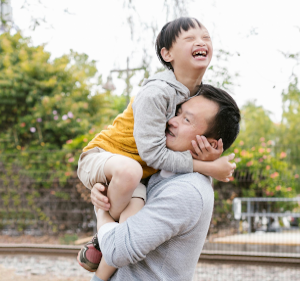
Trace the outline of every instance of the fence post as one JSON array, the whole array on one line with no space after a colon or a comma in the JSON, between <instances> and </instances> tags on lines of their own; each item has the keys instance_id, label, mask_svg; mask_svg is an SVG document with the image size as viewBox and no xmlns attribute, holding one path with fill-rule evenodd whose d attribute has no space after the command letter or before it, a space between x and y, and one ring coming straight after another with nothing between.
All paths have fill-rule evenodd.
<instances>
[{"instance_id":1,"label":"fence post","mask_svg":"<svg viewBox=\"0 0 300 281\"><path fill-rule=\"evenodd\" d=\"M250 200L247 200L247 208L248 224L248 233L251 233L251 213L250 215L251 211L251 204Z\"/></svg>"}]
</instances>

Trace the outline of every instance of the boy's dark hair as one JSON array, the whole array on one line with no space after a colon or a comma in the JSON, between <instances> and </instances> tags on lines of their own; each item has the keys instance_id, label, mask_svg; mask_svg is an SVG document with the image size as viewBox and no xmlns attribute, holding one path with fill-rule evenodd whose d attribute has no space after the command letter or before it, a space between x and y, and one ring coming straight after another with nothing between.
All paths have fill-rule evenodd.
<instances>
[{"instance_id":1,"label":"boy's dark hair","mask_svg":"<svg viewBox=\"0 0 300 281\"><path fill-rule=\"evenodd\" d=\"M160 32L157 37L155 46L156 50L156 53L161 63L166 67L173 70L173 68L170 62L165 62L161 55L161 50L165 47L168 51L172 46L175 41L176 43L176 39L180 34L182 30L187 31L192 28L196 28L196 23L195 25L196 22L201 29L202 27L200 23L197 19L188 17L182 17L165 24L164 26Z\"/></svg>"},{"instance_id":2,"label":"boy's dark hair","mask_svg":"<svg viewBox=\"0 0 300 281\"><path fill-rule=\"evenodd\" d=\"M225 91L207 84L203 84L200 90L200 95L210 100L215 102L219 105L219 109L214 119L210 121L208 129L204 134L206 138L212 138L217 140L222 138L224 151L230 147L235 140L238 135L240 128L239 123L241 119L240 111L236 103L232 97Z\"/></svg>"}]
</instances>

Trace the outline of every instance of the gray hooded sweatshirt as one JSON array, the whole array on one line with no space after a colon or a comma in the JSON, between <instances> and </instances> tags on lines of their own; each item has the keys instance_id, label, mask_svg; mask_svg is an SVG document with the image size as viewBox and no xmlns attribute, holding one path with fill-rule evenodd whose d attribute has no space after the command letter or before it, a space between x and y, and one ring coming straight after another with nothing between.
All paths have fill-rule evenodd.
<instances>
[{"instance_id":1,"label":"gray hooded sweatshirt","mask_svg":"<svg viewBox=\"0 0 300 281\"><path fill-rule=\"evenodd\" d=\"M132 105L134 117L134 136L139 154L144 161L151 167L157 169L170 171L174 173L188 173L193 172L193 162L192 157L189 151L181 152L169 150L166 146L166 135L165 137L166 124L171 118L175 116L177 106L191 98L189 89L177 80L172 70L166 70L166 71L158 73L143 81L143 87L137 95Z\"/></svg>"}]
</instances>

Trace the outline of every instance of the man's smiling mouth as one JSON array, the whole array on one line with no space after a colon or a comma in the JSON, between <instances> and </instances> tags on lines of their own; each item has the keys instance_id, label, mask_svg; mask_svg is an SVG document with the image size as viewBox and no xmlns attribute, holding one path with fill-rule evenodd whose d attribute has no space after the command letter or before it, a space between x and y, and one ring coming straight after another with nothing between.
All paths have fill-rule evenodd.
<instances>
[{"instance_id":1,"label":"man's smiling mouth","mask_svg":"<svg viewBox=\"0 0 300 281\"><path fill-rule=\"evenodd\" d=\"M166 129L166 133L174 137L176 136L168 129Z\"/></svg>"}]
</instances>

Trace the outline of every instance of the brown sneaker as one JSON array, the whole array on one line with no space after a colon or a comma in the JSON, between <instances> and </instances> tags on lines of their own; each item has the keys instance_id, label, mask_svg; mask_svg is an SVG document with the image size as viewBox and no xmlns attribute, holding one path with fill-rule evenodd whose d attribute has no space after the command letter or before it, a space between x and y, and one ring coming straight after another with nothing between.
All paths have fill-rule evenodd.
<instances>
[{"instance_id":1,"label":"brown sneaker","mask_svg":"<svg viewBox=\"0 0 300 281\"><path fill-rule=\"evenodd\" d=\"M83 247L79 252L77 258L78 263L85 269L91 272L95 272L97 269L100 263L102 256L99 245L98 240L97 234L95 234L91 241L85 244Z\"/></svg>"}]
</instances>

